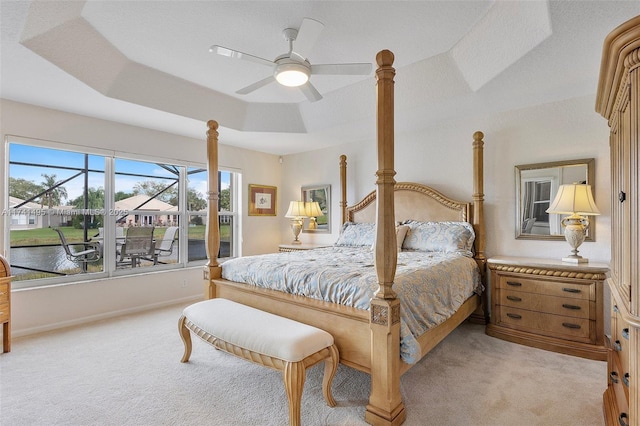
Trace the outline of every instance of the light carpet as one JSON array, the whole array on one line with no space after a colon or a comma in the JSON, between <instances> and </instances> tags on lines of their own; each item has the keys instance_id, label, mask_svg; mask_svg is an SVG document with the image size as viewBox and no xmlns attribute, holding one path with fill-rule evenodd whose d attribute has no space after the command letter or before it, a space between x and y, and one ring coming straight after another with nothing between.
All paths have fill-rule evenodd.
<instances>
[{"instance_id":1,"label":"light carpet","mask_svg":"<svg viewBox=\"0 0 640 426\"><path fill-rule=\"evenodd\" d=\"M193 338L193 352L189 363L179 363L184 348L178 334L177 323L184 304L33 336L14 339L11 352L0 356L0 423L5 426L68 425L239 425L264 426L288 424L287 402L280 373L248 362L216 350L196 337ZM602 394L606 387L606 362L588 360L526 347L486 336L483 326L464 323L402 377L401 388L407 412L406 425L603 425ZM322 367L322 363L308 370L302 401L302 425L364 425L364 413L370 385L370 376L340 365L333 383L333 394L339 405L334 408L327 407L322 396Z\"/></svg>"}]
</instances>

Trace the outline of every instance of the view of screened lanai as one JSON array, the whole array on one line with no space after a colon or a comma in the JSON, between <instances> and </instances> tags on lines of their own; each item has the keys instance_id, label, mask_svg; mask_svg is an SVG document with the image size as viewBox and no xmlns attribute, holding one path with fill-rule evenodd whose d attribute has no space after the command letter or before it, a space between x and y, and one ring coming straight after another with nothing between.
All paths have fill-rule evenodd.
<instances>
[{"instance_id":1,"label":"view of screened lanai","mask_svg":"<svg viewBox=\"0 0 640 426\"><path fill-rule=\"evenodd\" d=\"M145 160L128 158L107 151L79 152L61 144L38 145L36 141L17 140L9 142L9 208L4 213L6 226L10 231L9 257L16 288L86 279L88 275L96 278L201 264L206 260L205 243L205 225L207 210L207 165L175 164L150 158ZM220 171L219 176L221 197L219 226L222 237L220 257L228 257L234 254L236 229L238 172ZM134 250L134 235L141 227L147 230L149 242Z\"/></svg>"}]
</instances>

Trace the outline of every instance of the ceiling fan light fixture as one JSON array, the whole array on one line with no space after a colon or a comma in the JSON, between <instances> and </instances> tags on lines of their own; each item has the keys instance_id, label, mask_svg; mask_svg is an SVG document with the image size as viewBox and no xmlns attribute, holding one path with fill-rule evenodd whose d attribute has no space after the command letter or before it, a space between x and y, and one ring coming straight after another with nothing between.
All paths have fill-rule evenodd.
<instances>
[{"instance_id":1,"label":"ceiling fan light fixture","mask_svg":"<svg viewBox=\"0 0 640 426\"><path fill-rule=\"evenodd\" d=\"M284 86L293 87L297 87L306 83L309 79L310 73L309 68L302 64L298 63L285 63L277 66L274 74L277 81Z\"/></svg>"}]
</instances>

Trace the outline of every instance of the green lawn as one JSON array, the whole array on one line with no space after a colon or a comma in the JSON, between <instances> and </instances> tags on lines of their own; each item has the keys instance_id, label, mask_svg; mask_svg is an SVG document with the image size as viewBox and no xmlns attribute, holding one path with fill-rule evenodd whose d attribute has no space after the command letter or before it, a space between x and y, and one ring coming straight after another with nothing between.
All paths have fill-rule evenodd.
<instances>
[{"instance_id":1,"label":"green lawn","mask_svg":"<svg viewBox=\"0 0 640 426\"><path fill-rule=\"evenodd\" d=\"M57 244L61 242L58 235L52 228L39 228L27 230L10 230L10 246L40 245L47 244ZM68 242L83 242L84 230L71 227L58 227L64 234ZM197 225L188 227L189 235L189 239L205 239L205 233L206 229L205 225ZM228 240L230 235L230 225L220 225L221 240ZM161 239L165 232L166 228L162 227L157 227L154 231L154 235L157 240ZM98 229L90 229L87 234L89 239L98 233Z\"/></svg>"}]
</instances>

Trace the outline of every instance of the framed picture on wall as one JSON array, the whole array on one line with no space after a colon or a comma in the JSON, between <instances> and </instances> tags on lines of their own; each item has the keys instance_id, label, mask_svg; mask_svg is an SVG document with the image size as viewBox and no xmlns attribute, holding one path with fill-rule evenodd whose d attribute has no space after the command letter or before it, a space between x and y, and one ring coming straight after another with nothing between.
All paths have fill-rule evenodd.
<instances>
[{"instance_id":1,"label":"framed picture on wall","mask_svg":"<svg viewBox=\"0 0 640 426\"><path fill-rule=\"evenodd\" d=\"M276 205L277 207L277 188L274 186L269 186L249 184L249 207L248 214L251 216L276 216L277 212Z\"/></svg>"}]
</instances>

